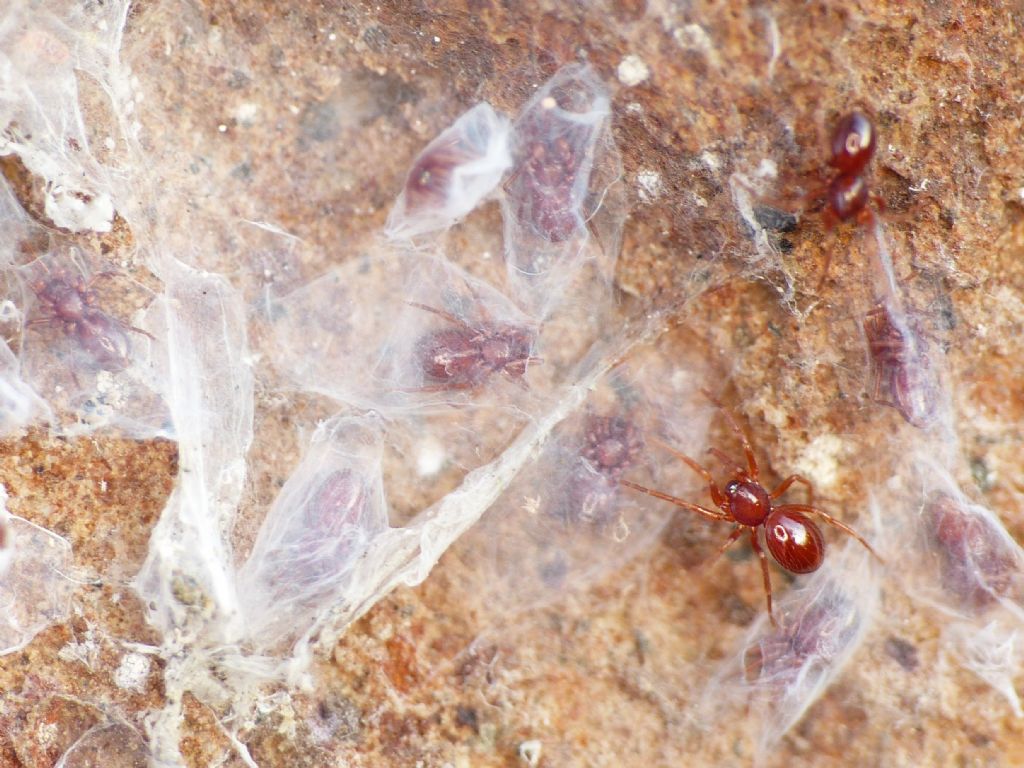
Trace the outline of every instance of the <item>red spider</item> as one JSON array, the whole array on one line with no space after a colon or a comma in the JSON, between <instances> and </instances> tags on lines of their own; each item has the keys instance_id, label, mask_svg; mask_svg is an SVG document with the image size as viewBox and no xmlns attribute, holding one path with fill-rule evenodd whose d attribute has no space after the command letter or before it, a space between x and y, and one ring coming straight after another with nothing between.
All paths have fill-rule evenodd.
<instances>
[{"instance_id":1,"label":"red spider","mask_svg":"<svg viewBox=\"0 0 1024 768\"><path fill-rule=\"evenodd\" d=\"M808 515L815 515L859 541L872 555L881 560L869 544L851 528L813 505L813 486L809 480L800 475L790 475L770 494L759 479L759 468L749 441L729 411L708 393L703 393L725 414L732 429L741 439L747 463L747 468L740 466L717 448L708 449L710 453L736 469L723 490L717 485L709 471L691 458L663 444L666 449L703 477L708 484L712 501L718 509L710 509L625 480L620 481L623 485L697 513L708 519L733 523L733 531L718 551L719 556L747 530L752 548L760 559L769 615L774 626L775 620L772 610L772 592L767 559L759 541L758 530L762 528L768 550L779 565L786 570L798 574L811 573L821 567L826 545L820 529ZM801 483L808 488L808 504L773 504L795 483Z\"/></svg>"},{"instance_id":2,"label":"red spider","mask_svg":"<svg viewBox=\"0 0 1024 768\"><path fill-rule=\"evenodd\" d=\"M823 219L826 229L831 229L841 223L854 219L863 224L869 224L875 221L875 215L868 205L871 201L879 211L884 210L884 203L878 196L871 193L867 177L870 162L874 156L877 140L875 128L869 117L860 111L854 111L841 118L833 132L829 143L830 154L829 165L836 169L837 173L820 192L810 197L820 199L823 195L825 204ZM828 250L819 285L823 285L829 271L832 255Z\"/></svg>"},{"instance_id":3,"label":"red spider","mask_svg":"<svg viewBox=\"0 0 1024 768\"><path fill-rule=\"evenodd\" d=\"M877 137L872 121L862 112L854 111L841 119L834 130L830 143L831 158L828 163L839 171L826 188L825 225L829 227L856 217L869 222L874 217L867 205L873 199L865 176L876 149Z\"/></svg>"}]
</instances>

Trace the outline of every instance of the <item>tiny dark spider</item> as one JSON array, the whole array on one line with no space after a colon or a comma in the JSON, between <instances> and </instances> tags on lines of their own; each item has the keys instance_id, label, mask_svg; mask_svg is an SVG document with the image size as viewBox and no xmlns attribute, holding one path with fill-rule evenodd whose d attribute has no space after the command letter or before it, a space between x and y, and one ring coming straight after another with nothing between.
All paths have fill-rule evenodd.
<instances>
[{"instance_id":1,"label":"tiny dark spider","mask_svg":"<svg viewBox=\"0 0 1024 768\"><path fill-rule=\"evenodd\" d=\"M318 595L327 591L334 585L331 577L362 543L359 535L360 521L365 515L370 502L364 483L351 469L331 472L311 495L301 511L301 526L296 529L296 535L269 557L271 561L283 555L283 560L275 565L272 581L277 585L279 596L297 597L297 592L316 587ZM306 595L301 602L310 602L316 598Z\"/></svg>"},{"instance_id":2,"label":"tiny dark spider","mask_svg":"<svg viewBox=\"0 0 1024 768\"><path fill-rule=\"evenodd\" d=\"M563 135L550 140L540 138L528 145L527 156L522 160L520 188L514 193L517 204L515 210L516 217L521 223L528 224L534 232L549 242L556 243L567 240L580 229L581 218L574 199L574 184L580 161L570 142Z\"/></svg>"},{"instance_id":3,"label":"tiny dark spider","mask_svg":"<svg viewBox=\"0 0 1024 768\"><path fill-rule=\"evenodd\" d=\"M610 479L618 480L624 471L631 467L644 445L642 434L633 422L621 416L604 416L592 415L588 418L584 431L585 441L580 454L581 459L596 471Z\"/></svg>"},{"instance_id":4,"label":"tiny dark spider","mask_svg":"<svg viewBox=\"0 0 1024 768\"><path fill-rule=\"evenodd\" d=\"M864 317L863 328L867 340L872 372L872 399L877 403L895 408L908 423L919 428L927 427L936 417L938 395L936 383L932 377L928 357L922 340L906 327L901 328L897 318L886 303L880 303Z\"/></svg>"},{"instance_id":5,"label":"tiny dark spider","mask_svg":"<svg viewBox=\"0 0 1024 768\"><path fill-rule=\"evenodd\" d=\"M508 323L498 323L487 319L471 324L446 311L416 302L407 302L411 306L432 313L449 321L454 327L430 331L417 341L415 354L426 385L409 391L432 392L451 390L474 390L482 386L494 373L502 373L522 384L529 364L541 361L531 354L536 335L532 329Z\"/></svg>"},{"instance_id":6,"label":"tiny dark spider","mask_svg":"<svg viewBox=\"0 0 1024 768\"><path fill-rule=\"evenodd\" d=\"M585 422L578 456L574 460L566 485L559 516L567 522L595 523L601 525L608 524L608 506L613 498L622 475L634 465L644 446L643 436L639 428L629 419L619 416L600 416L592 413Z\"/></svg>"},{"instance_id":7,"label":"tiny dark spider","mask_svg":"<svg viewBox=\"0 0 1024 768\"><path fill-rule=\"evenodd\" d=\"M708 484L711 498L717 510L704 507L623 479L621 484L699 514L707 519L734 523L733 531L718 551L719 556L746 531L749 531L751 547L760 559L769 615L772 623L776 624L772 609L772 592L767 560L758 538L758 530L763 528L767 549L782 568L796 574L805 574L815 571L823 564L825 544L820 528L808 515L815 515L828 524L855 538L873 555L881 561L871 546L850 527L813 505L813 486L807 478L794 474L785 479L770 493L759 480L759 468L749 441L729 411L708 393L703 393L724 413L732 429L741 440L747 464L745 469L715 447L707 451L734 468L732 478L722 491L707 469L689 457L662 443L663 447L700 475ZM808 492L808 504L774 504L795 482L805 485Z\"/></svg>"},{"instance_id":8,"label":"tiny dark spider","mask_svg":"<svg viewBox=\"0 0 1024 768\"><path fill-rule=\"evenodd\" d=\"M39 301L49 309L50 315L28 321L29 326L57 323L61 325L66 335L75 340L99 369L115 373L125 370L130 364L130 344L126 333L130 331L154 338L145 331L123 323L96 306L96 294L91 289L93 282L109 273L100 273L87 283L80 277L73 280L63 273L36 280L31 286Z\"/></svg>"}]
</instances>

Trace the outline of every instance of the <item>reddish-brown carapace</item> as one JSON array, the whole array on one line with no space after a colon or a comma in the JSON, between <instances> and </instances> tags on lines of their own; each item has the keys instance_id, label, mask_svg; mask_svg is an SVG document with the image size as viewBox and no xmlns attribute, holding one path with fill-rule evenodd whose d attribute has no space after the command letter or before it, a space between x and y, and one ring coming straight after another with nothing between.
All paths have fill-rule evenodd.
<instances>
[{"instance_id":1,"label":"reddish-brown carapace","mask_svg":"<svg viewBox=\"0 0 1024 768\"><path fill-rule=\"evenodd\" d=\"M884 302L879 302L864 318L863 327L868 346L872 384L872 399L877 403L895 408L909 424L921 428L929 426L937 415L939 394L923 339Z\"/></svg>"},{"instance_id":2,"label":"reddish-brown carapace","mask_svg":"<svg viewBox=\"0 0 1024 768\"><path fill-rule=\"evenodd\" d=\"M327 475L311 494L301 511L301 525L297 528L293 539L270 556L271 561L282 560L275 567L273 580L278 587L278 596L319 585L319 591L331 589L332 576L361 543L360 522L371 502L367 488L362 478L350 469L334 471Z\"/></svg>"},{"instance_id":3,"label":"reddish-brown carapace","mask_svg":"<svg viewBox=\"0 0 1024 768\"><path fill-rule=\"evenodd\" d=\"M76 342L80 348L97 368L114 373L125 370L130 364L130 345L127 332L135 332L153 338L147 332L129 325L110 315L96 305L97 298L91 284L80 277L72 278L61 272L36 280L31 286L39 301L50 314L34 318L28 322L29 326L52 324L60 325L68 337ZM102 273L92 280L106 275Z\"/></svg>"},{"instance_id":4,"label":"reddish-brown carapace","mask_svg":"<svg viewBox=\"0 0 1024 768\"><path fill-rule=\"evenodd\" d=\"M346 529L357 524L368 502L365 484L357 474L349 469L334 471L327 475L311 495L309 500L302 510L303 527L321 537L336 538Z\"/></svg>"},{"instance_id":5,"label":"reddish-brown carapace","mask_svg":"<svg viewBox=\"0 0 1024 768\"><path fill-rule=\"evenodd\" d=\"M412 306L446 319L452 326L428 332L417 341L415 354L424 385L414 390L422 392L474 390L484 385L494 374L501 373L521 383L530 364L540 360L531 354L536 338L536 332L529 327L483 319L475 323L464 320L449 312L416 302L407 302Z\"/></svg>"},{"instance_id":6,"label":"reddish-brown carapace","mask_svg":"<svg viewBox=\"0 0 1024 768\"><path fill-rule=\"evenodd\" d=\"M732 477L723 488L719 487L709 470L688 456L664 444L663 447L700 475L707 483L715 510L624 480L621 484L698 514L710 520L733 523L733 531L718 551L719 555L746 532L752 548L760 560L768 610L771 621L776 624L772 609L772 591L767 560L759 539L759 532L763 530L766 547L778 564L790 573L801 574L813 572L822 565L825 552L824 538L812 515L853 537L877 558L877 554L867 542L851 528L814 505L812 484L807 478L796 474L788 476L771 493L762 483L759 476L760 470L749 441L730 412L706 391L705 395L725 414L731 428L741 441L747 466L735 462L716 447L708 451L733 469ZM808 504L775 504L795 482L804 485L808 492Z\"/></svg>"}]
</instances>

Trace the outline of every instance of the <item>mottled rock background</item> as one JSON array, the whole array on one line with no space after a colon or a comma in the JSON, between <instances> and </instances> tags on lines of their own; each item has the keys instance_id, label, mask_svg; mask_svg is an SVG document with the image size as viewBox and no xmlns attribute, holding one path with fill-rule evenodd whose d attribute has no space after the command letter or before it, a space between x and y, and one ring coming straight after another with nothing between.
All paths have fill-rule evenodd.
<instances>
[{"instance_id":1,"label":"mottled rock background","mask_svg":"<svg viewBox=\"0 0 1024 768\"><path fill-rule=\"evenodd\" d=\"M914 429L867 397L859 317L869 305L873 240L862 226L827 230L813 209L794 222L776 212L797 211L825 169L824 141L835 118L856 105L874 114L881 137L872 179L887 208L883 218L908 306L941 350L955 413L964 483L1020 540L1024 532L1024 364L1024 3L1009 2L584 2L380 2L370 3L141 0L130 13L121 55L135 73L143 146L160 187L167 190L162 227L133 239L207 250L200 262L238 279L255 302L262 274L277 291L293 287L351 256L379 229L417 151L464 110L483 98L512 114L563 62L589 61L610 86L629 205L617 280L624 305L669 302L707 272L725 280L702 297L665 345L703 354L720 376L716 388L739 411L773 477L799 470L815 480L824 503L863 528L868 490L884 491L889 456L916 439ZM749 549L707 565L722 532L682 515L652 550L587 593L500 626L450 586L456 564L445 558L426 583L383 599L317 666L311 690L270 692L238 734L260 766L574 766L747 765L754 750L742 711L707 732L693 728L690 716L703 689L691 672L729 657L746 626L763 610L760 577ZM77 590L72 619L45 631L23 651L0 659L0 766L47 767L95 725L74 765L144 765L144 716L162 703L160 663L131 645L158 642L128 587L177 471L174 445L105 437L60 441L35 432L0 446L0 478L11 494L11 510L68 538L81 576L103 574ZM1024 764L1024 730L1000 695L959 666L941 640L942 619L899 590L889 575L876 624L843 674L769 756L768 765L1010 766ZM305 401L283 400L261 390L254 460L267 471L253 479L235 537L240 556L247 552L259 521L295 461ZM759 158L772 158L781 172L762 222L771 248L759 258L727 182L731 174L756 172ZM199 695L186 699L183 750L190 766L241 765L212 709ZM467 252L500 254L500 215L493 205L457 233ZM131 235L78 244L131 264ZM264 245L264 231L245 222L271 222L302 244L289 253Z\"/></svg>"}]
</instances>

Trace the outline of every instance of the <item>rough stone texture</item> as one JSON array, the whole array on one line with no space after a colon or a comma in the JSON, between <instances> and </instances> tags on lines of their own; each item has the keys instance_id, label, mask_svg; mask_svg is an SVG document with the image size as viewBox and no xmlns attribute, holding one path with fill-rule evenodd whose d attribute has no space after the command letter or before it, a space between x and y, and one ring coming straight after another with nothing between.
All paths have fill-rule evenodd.
<instances>
[{"instance_id":1,"label":"rough stone texture","mask_svg":"<svg viewBox=\"0 0 1024 768\"><path fill-rule=\"evenodd\" d=\"M141 82L143 137L159 186L174 190L181 218L156 230L165 248L207 248L195 260L237 277L254 299L264 272L283 291L354 255L380 226L416 152L464 109L483 97L511 113L563 62L589 60L614 91L614 125L630 207L617 279L627 308L642 299L665 305L703 279L723 286L698 299L670 343L703 350L722 379L716 388L737 408L770 475L806 472L828 506L862 527L868 491L885 494L886 471L915 433L893 410L874 406L867 395L858 317L870 306L871 237L863 226L826 229L813 209L792 222L778 211L799 211L825 171L824 139L834 119L855 104L875 114L881 139L873 174L899 278L947 368L967 485L1021 539L1024 312L1024 7L1019 3L786 2L750 7L737 3L610 2L264 3L248 0L196 3L144 0L131 13L122 54ZM450 588L459 564L447 557L420 588L399 590L363 617L316 667L312 691L271 691L239 734L260 766L747 765L754 754L742 712L702 732L689 719L702 688L694 674L726 657L762 607L761 581L749 550L708 564L721 533L683 515L648 555L556 607L504 621ZM130 643L157 642L128 586L177 471L174 445L98 437L65 441L33 433L0 446L0 473L14 512L67 537L75 549L77 589L72 620L43 632L23 651L0 659L0 766L52 766L64 750L98 724L142 732L144 715L162 702L159 660L138 687L117 686ZM905 596L888 578L877 623L845 672L768 757L768 765L1019 765L1024 763L1024 732L1002 698L949 657L937 614ZM282 403L263 391L253 461L265 471L254 478L236 534L240 556L295 459L295 432L306 401ZM737 170L751 171L767 156L781 168L780 182L763 199L771 253L758 261L726 180ZM182 747L190 766L241 765L210 706L189 696ZM259 248L259 231L231 238L210 222L267 220L302 240L296 256ZM500 253L500 220L491 209L458 233L479 252ZM88 252L131 258L132 234L120 231L94 242L71 238ZM30 211L34 193L21 168L2 169ZM130 745L107 764L134 766L139 747ZM88 749L104 749L101 729Z\"/></svg>"}]
</instances>

